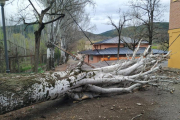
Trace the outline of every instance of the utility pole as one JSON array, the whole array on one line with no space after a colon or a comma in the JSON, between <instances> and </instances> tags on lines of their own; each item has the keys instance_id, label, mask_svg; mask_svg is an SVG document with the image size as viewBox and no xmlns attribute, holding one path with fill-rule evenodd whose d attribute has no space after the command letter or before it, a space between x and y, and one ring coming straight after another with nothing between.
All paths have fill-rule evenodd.
<instances>
[{"instance_id":1,"label":"utility pole","mask_svg":"<svg viewBox=\"0 0 180 120\"><path fill-rule=\"evenodd\" d=\"M3 26L3 30L4 44L5 53L6 67L6 73L10 73L9 66L9 62L8 55L7 46L6 33L5 22L4 9L5 1L9 1L7 0L0 0L1 9L2 13L2 18Z\"/></svg>"}]
</instances>

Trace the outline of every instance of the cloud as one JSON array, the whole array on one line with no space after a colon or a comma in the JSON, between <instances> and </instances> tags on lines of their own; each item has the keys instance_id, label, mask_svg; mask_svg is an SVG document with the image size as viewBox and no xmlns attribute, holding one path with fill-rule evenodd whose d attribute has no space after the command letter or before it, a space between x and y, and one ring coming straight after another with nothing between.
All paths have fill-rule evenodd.
<instances>
[{"instance_id":1,"label":"cloud","mask_svg":"<svg viewBox=\"0 0 180 120\"><path fill-rule=\"evenodd\" d=\"M92 31L97 34L97 33L101 33L111 29L113 29L114 28L107 24L108 21L107 16L111 16L115 22L119 20L119 16L117 12L118 12L119 8L123 11L129 11L128 0L94 0L95 3L96 1L95 9L93 9L93 7L88 5L86 8L86 10L90 15L91 20L91 24L95 24L97 29L96 31ZM15 0L12 5L10 4L6 6L5 7L6 17L7 17L11 15L15 15L18 11L17 1ZM170 0L161 0L161 4L165 6L166 6L166 8L164 12L164 17L162 19L167 22L169 21L169 9ZM29 2L27 1L22 1L24 2L23 6L26 7ZM40 7L36 4L35 4L39 11L41 7ZM23 0L19 0L21 1ZM32 0L34 1L36 0ZM35 1L34 3L36 3Z\"/></svg>"},{"instance_id":2,"label":"cloud","mask_svg":"<svg viewBox=\"0 0 180 120\"><path fill-rule=\"evenodd\" d=\"M127 2L128 0L110 0L95 0L96 4L95 10L90 7L86 7L86 11L90 13L91 21L91 23L96 25L97 29L98 30L92 32L96 34L104 32L108 30L110 30L113 28L110 25L104 24L108 22L107 16L112 16L112 17L114 21L118 21L119 18L118 11L120 7L121 11L128 11L129 9L128 2ZM164 17L162 19L167 22L169 21L169 7L170 1L168 0L161 0L161 4L165 6L166 6L166 8L164 12Z\"/></svg>"}]
</instances>

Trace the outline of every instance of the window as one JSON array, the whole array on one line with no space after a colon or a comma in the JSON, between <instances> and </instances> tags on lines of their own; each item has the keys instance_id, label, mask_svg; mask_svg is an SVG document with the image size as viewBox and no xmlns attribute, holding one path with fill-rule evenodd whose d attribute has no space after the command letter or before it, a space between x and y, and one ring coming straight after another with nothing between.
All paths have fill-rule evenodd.
<instances>
[{"instance_id":1,"label":"window","mask_svg":"<svg viewBox=\"0 0 180 120\"><path fill-rule=\"evenodd\" d=\"M89 55L89 60L92 61L93 61L93 55Z\"/></svg>"},{"instance_id":2,"label":"window","mask_svg":"<svg viewBox=\"0 0 180 120\"><path fill-rule=\"evenodd\" d=\"M109 60L111 56L110 55L106 57L108 57Z\"/></svg>"}]
</instances>

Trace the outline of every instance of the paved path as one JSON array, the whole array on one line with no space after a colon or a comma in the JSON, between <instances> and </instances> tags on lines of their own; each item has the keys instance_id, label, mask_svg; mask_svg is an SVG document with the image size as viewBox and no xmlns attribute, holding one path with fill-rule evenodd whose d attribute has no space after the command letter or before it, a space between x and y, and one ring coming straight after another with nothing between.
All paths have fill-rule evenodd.
<instances>
[{"instance_id":1,"label":"paved path","mask_svg":"<svg viewBox=\"0 0 180 120\"><path fill-rule=\"evenodd\" d=\"M61 64L63 65L56 66L55 71L55 72L62 71L66 71L68 67L72 67L71 68L77 64L79 62L72 59L69 59L67 63L65 64Z\"/></svg>"}]
</instances>

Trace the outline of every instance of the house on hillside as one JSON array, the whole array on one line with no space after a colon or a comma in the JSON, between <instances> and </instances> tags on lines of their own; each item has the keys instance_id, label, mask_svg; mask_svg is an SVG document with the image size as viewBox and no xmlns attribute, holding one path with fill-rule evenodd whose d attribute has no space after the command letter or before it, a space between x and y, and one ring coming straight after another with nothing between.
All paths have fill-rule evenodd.
<instances>
[{"instance_id":1,"label":"house on hillside","mask_svg":"<svg viewBox=\"0 0 180 120\"><path fill-rule=\"evenodd\" d=\"M92 49L90 50L82 51L78 53L82 54L85 54L85 62L90 63L96 63L100 61L104 61L117 60L118 43L119 39L118 37L113 37L115 38L108 39L98 42L97 42L92 45ZM120 54L119 52L120 59L126 59L126 55L132 55L133 53L133 51L127 47L125 43L121 41L120 46ZM148 45L149 45L147 41L142 41L138 52L137 53L138 55L142 54ZM132 44L133 40L131 38L127 37L123 37L123 39L126 43L131 44ZM159 53L164 53L164 51L160 50L152 49L154 50L152 50L154 54Z\"/></svg>"},{"instance_id":2,"label":"house on hillside","mask_svg":"<svg viewBox=\"0 0 180 120\"><path fill-rule=\"evenodd\" d=\"M180 62L179 64L180 58L180 0L170 0L170 13L169 28L169 32L168 30L169 36L169 51L171 51L172 55L171 55L169 60L168 61L168 67L175 68L179 68L180 70Z\"/></svg>"}]
</instances>

